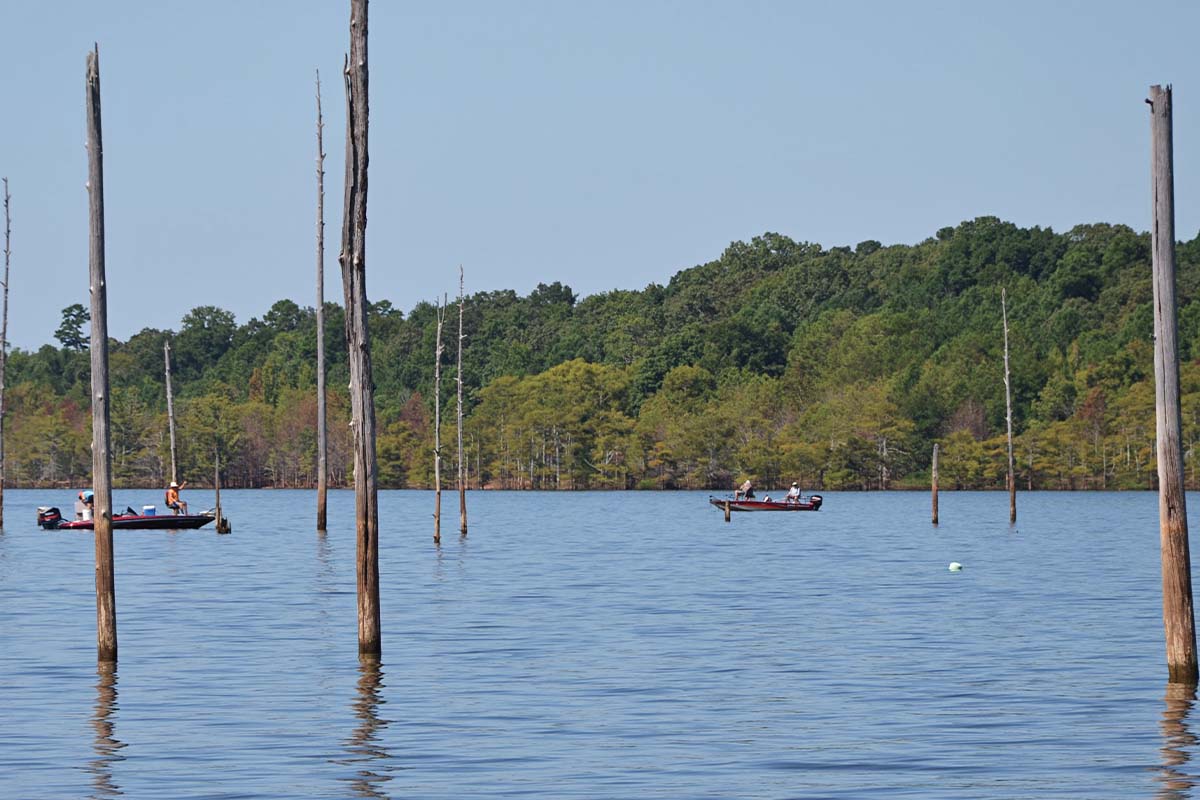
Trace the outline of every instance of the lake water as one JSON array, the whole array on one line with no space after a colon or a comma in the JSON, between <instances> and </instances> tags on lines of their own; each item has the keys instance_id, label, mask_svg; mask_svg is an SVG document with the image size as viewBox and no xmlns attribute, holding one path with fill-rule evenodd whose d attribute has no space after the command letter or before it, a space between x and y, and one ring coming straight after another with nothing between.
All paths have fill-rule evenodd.
<instances>
[{"instance_id":1,"label":"lake water","mask_svg":"<svg viewBox=\"0 0 1200 800\"><path fill-rule=\"evenodd\" d=\"M735 515L728 525L701 493L470 493L470 537L457 536L457 495L443 497L447 520L440 549L432 544L431 492L381 492L382 661L361 664L357 655L352 492L331 492L329 534L316 534L313 492L229 491L222 496L234 532L115 531L119 665L113 674L96 671L94 558L91 532L42 532L33 524L37 504L73 505L71 492L8 490L0 549L0 798L280 798L651 798L1178 798L1199 796L1198 713L1166 683L1155 493L1021 493L1019 525L1009 527L1004 493L941 493L941 526L932 527L927 493L828 494L821 513ZM161 502L160 492L118 491L114 506ZM211 505L211 492L187 490L194 511ZM1200 496L1189 496L1195 533Z\"/></svg>"}]
</instances>

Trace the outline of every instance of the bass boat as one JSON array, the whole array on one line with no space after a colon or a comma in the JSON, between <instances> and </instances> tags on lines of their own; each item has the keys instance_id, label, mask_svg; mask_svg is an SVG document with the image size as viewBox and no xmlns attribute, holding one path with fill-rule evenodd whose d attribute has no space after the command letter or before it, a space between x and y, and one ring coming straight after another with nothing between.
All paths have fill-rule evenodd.
<instances>
[{"instance_id":1,"label":"bass boat","mask_svg":"<svg viewBox=\"0 0 1200 800\"><path fill-rule=\"evenodd\" d=\"M709 501L712 505L722 509L728 505L730 511L779 511L783 512L806 511L818 511L821 507L823 500L822 495L814 494L796 501L764 499L739 499L710 497Z\"/></svg>"},{"instance_id":2,"label":"bass boat","mask_svg":"<svg viewBox=\"0 0 1200 800\"><path fill-rule=\"evenodd\" d=\"M128 507L124 513L116 514L112 517L112 529L197 529L207 524L215 519L215 512L209 511L198 514L181 515L167 514L163 515L139 513ZM94 530L94 519L86 519L64 520L58 507L37 507L37 524L45 530Z\"/></svg>"}]
</instances>

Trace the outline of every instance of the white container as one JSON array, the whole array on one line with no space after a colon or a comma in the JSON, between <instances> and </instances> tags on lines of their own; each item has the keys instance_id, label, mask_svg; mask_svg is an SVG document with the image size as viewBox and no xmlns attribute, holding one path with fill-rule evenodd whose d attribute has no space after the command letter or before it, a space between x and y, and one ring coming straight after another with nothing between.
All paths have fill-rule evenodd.
<instances>
[{"instance_id":1,"label":"white container","mask_svg":"<svg viewBox=\"0 0 1200 800\"><path fill-rule=\"evenodd\" d=\"M144 505L142 508L142 516L156 516L156 505Z\"/></svg>"}]
</instances>

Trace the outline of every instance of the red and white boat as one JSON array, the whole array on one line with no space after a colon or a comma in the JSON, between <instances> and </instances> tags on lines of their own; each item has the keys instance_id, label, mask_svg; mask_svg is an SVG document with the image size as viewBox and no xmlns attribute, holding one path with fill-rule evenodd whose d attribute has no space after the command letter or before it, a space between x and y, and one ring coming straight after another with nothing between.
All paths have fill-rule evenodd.
<instances>
[{"instance_id":1,"label":"red and white boat","mask_svg":"<svg viewBox=\"0 0 1200 800\"><path fill-rule=\"evenodd\" d=\"M113 514L112 521L112 529L165 529L170 530L197 529L216 519L214 512L186 515L167 514L163 515L139 513L128 507L124 513ZM71 520L64 519L57 507L37 507L37 521L39 526L47 530L94 530L94 520L90 518Z\"/></svg>"},{"instance_id":2,"label":"red and white boat","mask_svg":"<svg viewBox=\"0 0 1200 800\"><path fill-rule=\"evenodd\" d=\"M800 498L799 501L763 499L738 499L709 497L709 503L724 510L728 504L729 511L817 511L822 507L823 499L821 495L815 494Z\"/></svg>"}]
</instances>

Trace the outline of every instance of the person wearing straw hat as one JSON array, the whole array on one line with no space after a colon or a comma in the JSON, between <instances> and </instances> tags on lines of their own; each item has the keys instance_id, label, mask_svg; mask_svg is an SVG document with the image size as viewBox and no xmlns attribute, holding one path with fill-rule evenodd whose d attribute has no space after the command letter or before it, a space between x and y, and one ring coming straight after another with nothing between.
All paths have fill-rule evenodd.
<instances>
[{"instance_id":1,"label":"person wearing straw hat","mask_svg":"<svg viewBox=\"0 0 1200 800\"><path fill-rule=\"evenodd\" d=\"M801 499L801 492L797 482L793 482L789 490L785 499L789 503L799 503Z\"/></svg>"},{"instance_id":2,"label":"person wearing straw hat","mask_svg":"<svg viewBox=\"0 0 1200 800\"><path fill-rule=\"evenodd\" d=\"M180 490L186 485L186 480L182 484L172 481L169 486L165 494L165 503L167 507L173 510L176 515L182 514L187 516L188 512L187 503L181 500L179 494Z\"/></svg>"}]
</instances>

